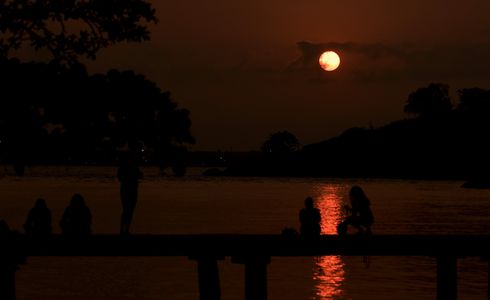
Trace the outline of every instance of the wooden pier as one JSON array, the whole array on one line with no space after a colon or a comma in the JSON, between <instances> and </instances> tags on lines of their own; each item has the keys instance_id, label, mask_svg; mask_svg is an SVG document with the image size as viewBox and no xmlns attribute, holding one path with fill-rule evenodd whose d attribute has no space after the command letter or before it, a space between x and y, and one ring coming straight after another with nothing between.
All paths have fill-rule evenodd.
<instances>
[{"instance_id":1,"label":"wooden pier","mask_svg":"<svg viewBox=\"0 0 490 300\"><path fill-rule=\"evenodd\" d=\"M490 253L490 236L472 235L401 235L347 236L322 236L316 239L304 239L300 237L288 237L277 235L132 235L128 236L110 235L97 235L75 238L56 235L41 240L13 234L6 237L0 237L0 300L8 300L15 299L15 271L18 265L23 263L23 258L33 256L183 256L196 261L201 300L217 300L221 298L218 266L217 261L231 256L232 262L243 264L245 271L245 300L260 300L267 299L267 267L272 256L322 256L335 255L358 256L425 256L437 258L437 300L457 299L457 259L465 257L480 257L488 260ZM487 298L490 299L490 290Z\"/></svg>"}]
</instances>

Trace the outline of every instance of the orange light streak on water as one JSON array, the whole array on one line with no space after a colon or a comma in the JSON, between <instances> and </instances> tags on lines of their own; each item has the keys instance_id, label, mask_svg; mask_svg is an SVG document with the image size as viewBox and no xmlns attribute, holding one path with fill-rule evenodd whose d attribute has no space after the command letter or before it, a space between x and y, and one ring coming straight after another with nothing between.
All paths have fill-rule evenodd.
<instances>
[{"instance_id":1,"label":"orange light streak on water","mask_svg":"<svg viewBox=\"0 0 490 300\"><path fill-rule=\"evenodd\" d=\"M340 256L322 256L315 258L315 264L313 278L316 284L316 299L326 300L327 299L344 299L344 293L343 284L345 280L345 264ZM344 199L348 187L343 185L326 184L324 185L319 185L317 189L317 194L315 198L316 202L316 207L320 210L322 219L321 222L321 228L322 234L336 234L336 226L344 217L343 213Z\"/></svg>"}]
</instances>

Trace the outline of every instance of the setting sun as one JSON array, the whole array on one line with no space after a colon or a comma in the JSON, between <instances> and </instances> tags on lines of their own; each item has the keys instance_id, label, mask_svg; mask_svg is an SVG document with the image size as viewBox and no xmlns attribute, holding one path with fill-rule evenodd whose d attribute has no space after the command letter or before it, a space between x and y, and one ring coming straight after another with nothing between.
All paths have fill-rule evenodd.
<instances>
[{"instance_id":1,"label":"setting sun","mask_svg":"<svg viewBox=\"0 0 490 300\"><path fill-rule=\"evenodd\" d=\"M337 69L339 67L340 63L340 58L338 54L332 51L326 51L320 56L319 61L320 66L326 71L333 71Z\"/></svg>"}]
</instances>

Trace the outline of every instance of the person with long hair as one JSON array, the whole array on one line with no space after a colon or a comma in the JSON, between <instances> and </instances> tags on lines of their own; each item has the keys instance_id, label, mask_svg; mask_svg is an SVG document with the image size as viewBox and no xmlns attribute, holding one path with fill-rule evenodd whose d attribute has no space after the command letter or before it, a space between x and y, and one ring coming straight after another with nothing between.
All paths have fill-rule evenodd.
<instances>
[{"instance_id":1,"label":"person with long hair","mask_svg":"<svg viewBox=\"0 0 490 300\"><path fill-rule=\"evenodd\" d=\"M52 231L52 222L51 211L47 206L46 201L42 198L37 199L33 208L29 212L24 226L23 226L26 234L36 236L47 236L51 235Z\"/></svg>"},{"instance_id":2,"label":"person with long hair","mask_svg":"<svg viewBox=\"0 0 490 300\"><path fill-rule=\"evenodd\" d=\"M344 207L348 214L344 221L340 223L337 227L337 231L339 235L343 235L347 234L348 228L350 225L358 230L358 234L372 234L371 227L374 222L374 216L371 209L371 205L370 201L366 195L361 187L357 186L353 186L350 190L349 194L349 198L351 205L346 205Z\"/></svg>"},{"instance_id":3,"label":"person with long hair","mask_svg":"<svg viewBox=\"0 0 490 300\"><path fill-rule=\"evenodd\" d=\"M65 210L59 223L61 229L63 234L67 235L78 236L85 236L91 234L91 229L92 217L91 212L89 208L85 203L85 201L82 195L77 193L73 195L69 205Z\"/></svg>"}]
</instances>

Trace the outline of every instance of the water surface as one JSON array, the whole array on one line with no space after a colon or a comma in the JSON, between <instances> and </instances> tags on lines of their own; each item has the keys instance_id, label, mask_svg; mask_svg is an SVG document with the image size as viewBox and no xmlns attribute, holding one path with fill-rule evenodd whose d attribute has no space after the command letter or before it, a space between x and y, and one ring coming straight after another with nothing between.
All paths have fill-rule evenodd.
<instances>
[{"instance_id":1,"label":"water surface","mask_svg":"<svg viewBox=\"0 0 490 300\"><path fill-rule=\"evenodd\" d=\"M299 227L298 214L305 196L313 196L322 214L322 233L334 234L336 225L342 217L342 206L347 203L347 192L352 185L362 185L371 201L376 220L372 231L377 234L490 234L490 191L460 189L461 182L439 181L255 178L208 178L192 175L181 179L159 176L157 169L144 168L145 178L142 183L132 231L136 233L174 234L197 233L280 233L284 227ZM196 265L185 258L83 258L41 258L31 257L18 273L18 299L198 299ZM325 257L282 258L273 257L269 269L269 285L270 299L435 299L435 262L434 258L406 257L357 257L329 256ZM55 232L60 232L57 223L72 194L78 192L83 194L93 213L93 229L95 233L118 233L120 207L114 168L78 167L30 168L26 178L14 178L6 168L0 180L0 218L5 218L13 228L20 229L28 210L37 197L44 197L52 210ZM459 261L459 299L486 299L487 266L475 257ZM243 299L243 267L227 260L220 262L223 299Z\"/></svg>"}]
</instances>

